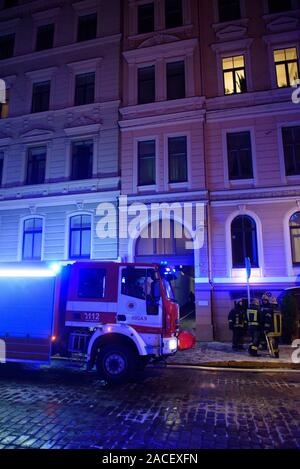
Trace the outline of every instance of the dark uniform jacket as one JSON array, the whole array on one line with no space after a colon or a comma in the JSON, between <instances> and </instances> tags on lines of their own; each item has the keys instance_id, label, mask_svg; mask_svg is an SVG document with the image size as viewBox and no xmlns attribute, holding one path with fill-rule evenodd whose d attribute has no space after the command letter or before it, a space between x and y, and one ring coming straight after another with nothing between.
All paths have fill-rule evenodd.
<instances>
[{"instance_id":1,"label":"dark uniform jacket","mask_svg":"<svg viewBox=\"0 0 300 469\"><path fill-rule=\"evenodd\" d=\"M245 328L247 323L244 309L241 307L237 306L231 310L228 317L229 326L230 330L232 330L238 328Z\"/></svg>"}]
</instances>

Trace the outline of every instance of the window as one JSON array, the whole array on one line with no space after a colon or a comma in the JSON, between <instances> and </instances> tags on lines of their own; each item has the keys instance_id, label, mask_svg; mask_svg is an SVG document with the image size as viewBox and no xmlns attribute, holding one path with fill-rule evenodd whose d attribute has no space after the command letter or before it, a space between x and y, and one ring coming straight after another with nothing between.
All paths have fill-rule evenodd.
<instances>
[{"instance_id":1,"label":"window","mask_svg":"<svg viewBox=\"0 0 300 469\"><path fill-rule=\"evenodd\" d=\"M95 73L87 73L81 74L76 76L75 89L75 106L81 105L90 104L94 102L95 94Z\"/></svg>"},{"instance_id":2,"label":"window","mask_svg":"<svg viewBox=\"0 0 300 469\"><path fill-rule=\"evenodd\" d=\"M19 0L4 0L4 8L11 8L17 6L18 6L19 2Z\"/></svg>"},{"instance_id":3,"label":"window","mask_svg":"<svg viewBox=\"0 0 300 469\"><path fill-rule=\"evenodd\" d=\"M123 269L122 268L121 290L121 294L127 296L141 300L145 300L147 315L158 315L159 311L160 289L159 279L157 273L154 269L138 268L128 267Z\"/></svg>"},{"instance_id":4,"label":"window","mask_svg":"<svg viewBox=\"0 0 300 469\"><path fill-rule=\"evenodd\" d=\"M89 259L91 254L91 215L78 215L70 218L70 230L69 259L77 259L84 258Z\"/></svg>"},{"instance_id":5,"label":"window","mask_svg":"<svg viewBox=\"0 0 300 469\"><path fill-rule=\"evenodd\" d=\"M300 175L300 126L293 127L287 127L282 129L282 133L284 153L286 174L287 176L294 175Z\"/></svg>"},{"instance_id":6,"label":"window","mask_svg":"<svg viewBox=\"0 0 300 469\"><path fill-rule=\"evenodd\" d=\"M41 260L42 246L43 219L39 218L31 218L24 221L23 230L22 260Z\"/></svg>"},{"instance_id":7,"label":"window","mask_svg":"<svg viewBox=\"0 0 300 469\"><path fill-rule=\"evenodd\" d=\"M156 180L155 173L156 169L155 158L155 140L151 140L145 141L138 142L138 186L150 185L155 184Z\"/></svg>"},{"instance_id":8,"label":"window","mask_svg":"<svg viewBox=\"0 0 300 469\"><path fill-rule=\"evenodd\" d=\"M185 65L184 61L175 62L167 63L167 98L168 100L185 98Z\"/></svg>"},{"instance_id":9,"label":"window","mask_svg":"<svg viewBox=\"0 0 300 469\"><path fill-rule=\"evenodd\" d=\"M36 46L36 51L41 51L53 48L54 36L54 24L50 24L46 25L43 25L39 27L37 31Z\"/></svg>"},{"instance_id":10,"label":"window","mask_svg":"<svg viewBox=\"0 0 300 469\"><path fill-rule=\"evenodd\" d=\"M106 269L99 269L92 268L88 269L80 269L79 274L78 297L81 298L95 298L99 299L104 298L105 294L106 273Z\"/></svg>"},{"instance_id":11,"label":"window","mask_svg":"<svg viewBox=\"0 0 300 469\"><path fill-rule=\"evenodd\" d=\"M178 27L182 26L183 22L182 7L182 0L165 0L165 26L167 29L170 28Z\"/></svg>"},{"instance_id":12,"label":"window","mask_svg":"<svg viewBox=\"0 0 300 469\"><path fill-rule=\"evenodd\" d=\"M218 2L219 14L219 20L220 22L224 22L238 20L241 18L240 1L238 0L219 0Z\"/></svg>"},{"instance_id":13,"label":"window","mask_svg":"<svg viewBox=\"0 0 300 469\"><path fill-rule=\"evenodd\" d=\"M3 103L0 102L0 119L4 119L8 117L9 113L9 89L7 88L5 92L5 100L7 100Z\"/></svg>"},{"instance_id":14,"label":"window","mask_svg":"<svg viewBox=\"0 0 300 469\"><path fill-rule=\"evenodd\" d=\"M154 3L149 3L147 4L139 5L138 8L138 34L148 33L149 32L153 32L154 30Z\"/></svg>"},{"instance_id":15,"label":"window","mask_svg":"<svg viewBox=\"0 0 300 469\"><path fill-rule=\"evenodd\" d=\"M43 184L45 181L46 157L47 151L46 147L35 147L28 150L27 167L27 173L26 184L30 185L35 184Z\"/></svg>"},{"instance_id":16,"label":"window","mask_svg":"<svg viewBox=\"0 0 300 469\"><path fill-rule=\"evenodd\" d=\"M237 133L228 133L227 136L228 167L229 173L229 179L232 180L249 179L253 178L252 156L251 141L251 137L250 132L239 132Z\"/></svg>"},{"instance_id":17,"label":"window","mask_svg":"<svg viewBox=\"0 0 300 469\"><path fill-rule=\"evenodd\" d=\"M279 88L291 86L299 77L299 68L298 63L297 48L289 48L287 49L274 50L274 58L276 70L277 84Z\"/></svg>"},{"instance_id":18,"label":"window","mask_svg":"<svg viewBox=\"0 0 300 469\"><path fill-rule=\"evenodd\" d=\"M232 253L232 260L233 268L245 268L245 258L249 256L252 267L259 267L258 262L257 236L256 229L256 222L249 216L244 215L236 217L232 222L231 227Z\"/></svg>"},{"instance_id":19,"label":"window","mask_svg":"<svg viewBox=\"0 0 300 469\"><path fill-rule=\"evenodd\" d=\"M72 143L72 160L71 179L73 180L88 179L92 177L93 163L93 140L85 140L83 141L77 141Z\"/></svg>"},{"instance_id":20,"label":"window","mask_svg":"<svg viewBox=\"0 0 300 469\"><path fill-rule=\"evenodd\" d=\"M288 11L292 9L292 4L291 0L268 0L269 14L277 13L285 11Z\"/></svg>"},{"instance_id":21,"label":"window","mask_svg":"<svg viewBox=\"0 0 300 469\"><path fill-rule=\"evenodd\" d=\"M0 36L0 60L8 59L14 56L15 35L13 34L7 34L9 35Z\"/></svg>"},{"instance_id":22,"label":"window","mask_svg":"<svg viewBox=\"0 0 300 469\"><path fill-rule=\"evenodd\" d=\"M80 42L88 40L95 39L97 36L97 14L95 13L96 14L92 14L79 17L78 22L78 28L77 41Z\"/></svg>"},{"instance_id":23,"label":"window","mask_svg":"<svg viewBox=\"0 0 300 469\"><path fill-rule=\"evenodd\" d=\"M168 160L169 168L169 182L172 183L186 182L188 178L187 171L187 140L185 136L183 137L173 137L168 139L168 154L169 162Z\"/></svg>"},{"instance_id":24,"label":"window","mask_svg":"<svg viewBox=\"0 0 300 469\"><path fill-rule=\"evenodd\" d=\"M36 83L33 85L32 104L32 113L43 112L48 111L49 109L50 97L50 81L44 81L46 82Z\"/></svg>"},{"instance_id":25,"label":"window","mask_svg":"<svg viewBox=\"0 0 300 469\"><path fill-rule=\"evenodd\" d=\"M142 67L138 69L138 104L144 104L156 101L155 100L155 66Z\"/></svg>"},{"instance_id":26,"label":"window","mask_svg":"<svg viewBox=\"0 0 300 469\"><path fill-rule=\"evenodd\" d=\"M300 212L297 212L291 216L289 223L290 236L291 244L292 258L292 262L294 266L299 266L300 264Z\"/></svg>"},{"instance_id":27,"label":"window","mask_svg":"<svg viewBox=\"0 0 300 469\"><path fill-rule=\"evenodd\" d=\"M3 175L4 159L4 152L2 151L0 151L0 187L2 184L3 179Z\"/></svg>"},{"instance_id":28,"label":"window","mask_svg":"<svg viewBox=\"0 0 300 469\"><path fill-rule=\"evenodd\" d=\"M235 94L239 93L243 93L247 91L247 86L245 73L245 69L244 56L236 56L234 57L224 58L222 61L223 74L224 82L224 91L225 95Z\"/></svg>"}]
</instances>

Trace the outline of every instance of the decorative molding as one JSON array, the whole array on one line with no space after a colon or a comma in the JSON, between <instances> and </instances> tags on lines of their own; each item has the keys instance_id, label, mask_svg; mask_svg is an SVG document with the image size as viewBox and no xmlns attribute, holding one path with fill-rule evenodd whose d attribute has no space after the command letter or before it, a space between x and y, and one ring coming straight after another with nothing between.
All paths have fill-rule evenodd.
<instances>
[{"instance_id":1,"label":"decorative molding","mask_svg":"<svg viewBox=\"0 0 300 469\"><path fill-rule=\"evenodd\" d=\"M44 140L48 140L52 138L54 133L53 131L49 129L35 128L33 129L28 131L19 136L26 141L32 141L41 139Z\"/></svg>"},{"instance_id":2,"label":"decorative molding","mask_svg":"<svg viewBox=\"0 0 300 469\"><path fill-rule=\"evenodd\" d=\"M266 26L269 31L274 32L279 32L293 30L298 28L299 26L299 18L298 18L294 16L281 16L279 17L274 19L269 22L267 22Z\"/></svg>"},{"instance_id":3,"label":"decorative molding","mask_svg":"<svg viewBox=\"0 0 300 469\"><path fill-rule=\"evenodd\" d=\"M139 45L138 48L155 46L156 45L164 44L177 41L181 40L176 36L174 35L160 33L155 34L149 38L148 38Z\"/></svg>"}]
</instances>

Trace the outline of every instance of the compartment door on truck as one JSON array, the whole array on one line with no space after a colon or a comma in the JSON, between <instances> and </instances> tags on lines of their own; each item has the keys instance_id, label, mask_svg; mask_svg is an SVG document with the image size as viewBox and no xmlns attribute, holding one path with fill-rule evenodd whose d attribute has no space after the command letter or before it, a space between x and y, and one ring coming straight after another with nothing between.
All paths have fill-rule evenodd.
<instances>
[{"instance_id":1,"label":"compartment door on truck","mask_svg":"<svg viewBox=\"0 0 300 469\"><path fill-rule=\"evenodd\" d=\"M6 349L6 361L25 362L29 361L48 362L50 358L51 348L51 340L53 325L54 295L55 296L55 277L40 277L36 278L20 277L15 278L0 278L0 338L5 341Z\"/></svg>"}]
</instances>

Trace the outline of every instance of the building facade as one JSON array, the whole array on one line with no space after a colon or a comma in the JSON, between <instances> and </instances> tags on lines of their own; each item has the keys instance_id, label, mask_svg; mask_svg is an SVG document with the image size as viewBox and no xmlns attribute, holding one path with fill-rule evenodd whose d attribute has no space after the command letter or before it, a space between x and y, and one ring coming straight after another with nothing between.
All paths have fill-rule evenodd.
<instances>
[{"instance_id":1,"label":"building facade","mask_svg":"<svg viewBox=\"0 0 300 469\"><path fill-rule=\"evenodd\" d=\"M0 261L59 260L83 258L167 262L181 267L180 281L175 285L177 297L182 305L190 290L195 293L197 337L203 340L228 340L227 314L235 299L246 295L244 257L250 257L252 268L250 283L253 296L270 289L276 296L288 288L297 287L300 270L300 94L299 90L300 0L201 0L43 1L3 0L0 12L0 76L8 86L8 104L1 105L0 134L0 220ZM171 237L165 240L159 236L163 213L152 219L141 217L140 230L134 236L99 239L96 233L96 223L100 216L97 207L100 202L112 202L117 207L119 195L127 196L128 205L150 207L151 203L202 204L204 217L201 227L203 242L200 248L188 249L185 241L176 238L176 229L184 228L187 235L195 228L174 211L170 227ZM143 236L152 226L159 237Z\"/></svg>"}]
</instances>

